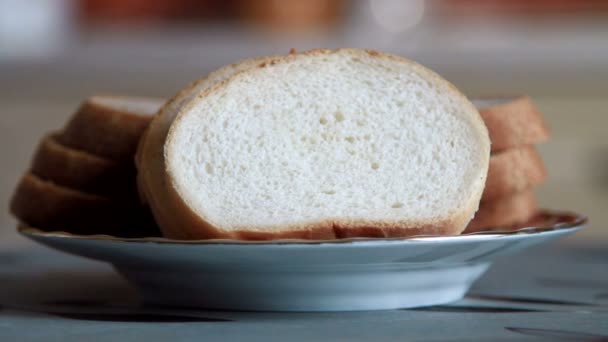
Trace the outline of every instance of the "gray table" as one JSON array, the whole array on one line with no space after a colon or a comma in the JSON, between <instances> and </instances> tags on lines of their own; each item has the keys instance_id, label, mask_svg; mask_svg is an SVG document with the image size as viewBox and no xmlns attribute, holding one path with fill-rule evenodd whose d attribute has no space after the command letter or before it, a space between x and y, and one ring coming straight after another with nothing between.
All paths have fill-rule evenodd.
<instances>
[{"instance_id":1,"label":"gray table","mask_svg":"<svg viewBox=\"0 0 608 342\"><path fill-rule=\"evenodd\" d=\"M0 341L91 341L162 340L181 341L224 340L280 341L293 340L456 341L562 341L608 341L608 248L601 246L562 244L558 243L529 251L498 262L474 287L467 298L452 305L412 310L330 313L260 313L215 311L143 306L138 304L137 293L109 265L68 255L42 247L30 247L16 251L0 250Z\"/></svg>"}]
</instances>

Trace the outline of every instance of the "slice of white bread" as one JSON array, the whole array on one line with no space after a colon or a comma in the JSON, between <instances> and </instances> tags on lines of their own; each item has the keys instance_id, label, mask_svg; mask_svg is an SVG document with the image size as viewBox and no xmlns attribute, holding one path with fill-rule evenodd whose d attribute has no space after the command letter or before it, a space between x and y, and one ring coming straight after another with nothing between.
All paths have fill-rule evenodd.
<instances>
[{"instance_id":1,"label":"slice of white bread","mask_svg":"<svg viewBox=\"0 0 608 342\"><path fill-rule=\"evenodd\" d=\"M509 196L495 199L491 201L481 203L479 209L475 215L474 219L468 225L464 233L470 233L494 228L509 229L509 228L526 222L532 218L538 211L538 205L536 199L532 190L527 190Z\"/></svg>"},{"instance_id":2,"label":"slice of white bread","mask_svg":"<svg viewBox=\"0 0 608 342\"><path fill-rule=\"evenodd\" d=\"M124 203L99 196L60 186L43 180L29 173L24 175L17 187L11 201L10 208L12 213L21 221L31 226L48 231L65 231L77 234L104 234L127 237L159 236L159 232L148 211L143 207L130 203Z\"/></svg>"},{"instance_id":3,"label":"slice of white bread","mask_svg":"<svg viewBox=\"0 0 608 342\"><path fill-rule=\"evenodd\" d=\"M182 220L174 215L176 203L169 199L165 175L164 150L164 144L171 124L183 106L191 101L204 90L238 73L271 61L278 57L261 57L241 61L237 63L225 66L213 72L206 77L192 83L182 90L162 107L149 125L141 139L136 153L137 179L138 187L143 201L150 206L156 220L163 229L164 236L185 239L192 238L187 230L181 229Z\"/></svg>"},{"instance_id":4,"label":"slice of white bread","mask_svg":"<svg viewBox=\"0 0 608 342\"><path fill-rule=\"evenodd\" d=\"M485 188L482 197L482 202L500 198L529 189L542 183L547 178L547 171L541 158L538 152L534 146L525 146L520 148L507 149L499 153L492 154Z\"/></svg>"},{"instance_id":5,"label":"slice of white bread","mask_svg":"<svg viewBox=\"0 0 608 342\"><path fill-rule=\"evenodd\" d=\"M494 97L471 99L472 103L477 107L488 129L489 134L492 144L492 153L507 149L536 144L546 141L549 137L550 133L544 120L541 114L534 105L529 97L525 96L518 96L514 97Z\"/></svg>"},{"instance_id":6,"label":"slice of white bread","mask_svg":"<svg viewBox=\"0 0 608 342\"><path fill-rule=\"evenodd\" d=\"M122 96L105 96L99 95L90 97L82 103L80 107L67 123L58 139L64 145L100 156L114 160L132 162L140 137L150 122L153 116L164 103L165 99L144 97Z\"/></svg>"},{"instance_id":7,"label":"slice of white bread","mask_svg":"<svg viewBox=\"0 0 608 342\"><path fill-rule=\"evenodd\" d=\"M162 231L170 237L256 239L296 238L325 239L362 236L371 237L396 237L420 234L459 234L466 226L477 209L486 178L490 149L488 133L475 107L453 86L431 71L406 59L373 51L342 49L337 51L321 50L291 55L245 71L205 91L185 106L171 126L164 149L169 199L175 203L171 214L174 219L161 222ZM167 222L178 226L164 227Z\"/></svg>"},{"instance_id":8,"label":"slice of white bread","mask_svg":"<svg viewBox=\"0 0 608 342\"><path fill-rule=\"evenodd\" d=\"M121 200L136 200L136 194L135 169L132 163L121 163L83 151L64 146L57 141L58 133L51 133L42 139L32 160L30 172L42 179L66 187L93 194L102 195Z\"/></svg>"}]
</instances>

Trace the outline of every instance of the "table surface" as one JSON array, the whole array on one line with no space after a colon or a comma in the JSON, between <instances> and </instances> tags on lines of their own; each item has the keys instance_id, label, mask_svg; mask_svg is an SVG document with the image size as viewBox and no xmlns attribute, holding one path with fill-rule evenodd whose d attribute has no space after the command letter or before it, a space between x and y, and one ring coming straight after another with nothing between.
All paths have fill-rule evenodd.
<instances>
[{"instance_id":1,"label":"table surface","mask_svg":"<svg viewBox=\"0 0 608 342\"><path fill-rule=\"evenodd\" d=\"M417 309L364 312L310 313L264 313L215 311L147 306L139 304L136 291L107 264L72 256L33 244L18 249L3 247L0 251L0 341L72 340L83 341L166 340L178 341L201 340L314 340L437 341L543 341L573 340L578 341L608 341L608 249L603 246L582 245L562 241L501 259L476 283L465 299L449 305Z\"/></svg>"}]
</instances>

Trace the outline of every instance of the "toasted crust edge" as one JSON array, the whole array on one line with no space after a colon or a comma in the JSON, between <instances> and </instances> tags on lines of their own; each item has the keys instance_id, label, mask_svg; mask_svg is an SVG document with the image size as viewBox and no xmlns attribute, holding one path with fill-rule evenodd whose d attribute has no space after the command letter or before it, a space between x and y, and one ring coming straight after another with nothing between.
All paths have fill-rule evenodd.
<instances>
[{"instance_id":1,"label":"toasted crust edge","mask_svg":"<svg viewBox=\"0 0 608 342\"><path fill-rule=\"evenodd\" d=\"M79 190L93 194L111 197L120 200L132 200L136 198L135 167L129 163L120 163L82 151L65 146L57 141L58 132L54 132L45 136L40 142L31 163L30 172L43 180L50 181L58 185Z\"/></svg>"},{"instance_id":2,"label":"toasted crust edge","mask_svg":"<svg viewBox=\"0 0 608 342\"><path fill-rule=\"evenodd\" d=\"M481 201L483 202L506 196L523 191L543 183L547 177L547 171L543 162L537 150L534 146L524 146L524 147L505 150L491 156L486 184Z\"/></svg>"},{"instance_id":3,"label":"toasted crust edge","mask_svg":"<svg viewBox=\"0 0 608 342\"><path fill-rule=\"evenodd\" d=\"M547 140L550 136L550 131L546 123L541 114L528 96L521 95L515 97L493 98L478 98L472 99L472 102L489 100L503 100L500 104L492 105L484 107L478 106L479 111L488 129L492 145L492 152L498 152L506 149L541 143Z\"/></svg>"},{"instance_id":4,"label":"toasted crust edge","mask_svg":"<svg viewBox=\"0 0 608 342\"><path fill-rule=\"evenodd\" d=\"M526 222L532 218L539 210L538 204L532 188L519 193L513 194L506 197L498 198L488 202L482 202L478 211L473 219L468 225L464 232L467 233L481 231L493 228L506 228Z\"/></svg>"},{"instance_id":5,"label":"toasted crust edge","mask_svg":"<svg viewBox=\"0 0 608 342\"><path fill-rule=\"evenodd\" d=\"M140 207L132 204L121 204L107 198L64 187L45 181L30 173L26 173L21 179L12 197L10 204L10 212L21 221L44 230L52 230L67 231L80 234L108 234L118 236L158 236L158 229L147 212Z\"/></svg>"},{"instance_id":6,"label":"toasted crust edge","mask_svg":"<svg viewBox=\"0 0 608 342\"><path fill-rule=\"evenodd\" d=\"M114 160L131 160L135 154L140 137L154 116L147 113L139 113L115 108L101 104L99 100L103 98L119 98L154 102L163 103L165 99L155 98L105 95L96 95L85 100L65 125L62 134L57 137L63 145L88 152L93 154Z\"/></svg>"}]
</instances>

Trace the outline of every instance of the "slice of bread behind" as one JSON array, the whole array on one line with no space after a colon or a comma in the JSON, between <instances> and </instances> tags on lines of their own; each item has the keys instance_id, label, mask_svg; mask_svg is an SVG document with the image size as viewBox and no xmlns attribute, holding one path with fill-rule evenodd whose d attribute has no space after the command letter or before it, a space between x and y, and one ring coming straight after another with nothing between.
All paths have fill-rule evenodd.
<instances>
[{"instance_id":1,"label":"slice of bread behind","mask_svg":"<svg viewBox=\"0 0 608 342\"><path fill-rule=\"evenodd\" d=\"M103 197L64 187L43 180L30 173L24 175L17 187L11 201L10 208L12 213L21 221L31 226L47 231L65 231L76 234L105 234L117 236L128 237L159 236L158 229L147 211L139 205L120 202Z\"/></svg>"},{"instance_id":2,"label":"slice of bread behind","mask_svg":"<svg viewBox=\"0 0 608 342\"><path fill-rule=\"evenodd\" d=\"M165 104L151 122L140 141L135 159L137 168L137 184L143 201L149 205L165 236L174 238L185 239L192 238L187 230L181 228L182 223L187 225L187 221L175 215L175 203L168 198L165 174L164 151L164 144L171 124L182 108L198 96L204 90L240 72L273 60L278 57L260 57L246 60L220 68L207 76L190 84Z\"/></svg>"},{"instance_id":3,"label":"slice of bread behind","mask_svg":"<svg viewBox=\"0 0 608 342\"><path fill-rule=\"evenodd\" d=\"M99 95L88 98L66 124L61 135L56 138L64 145L113 160L132 162L140 137L154 115L165 101L157 98L122 96L103 96Z\"/></svg>"},{"instance_id":4,"label":"slice of bread behind","mask_svg":"<svg viewBox=\"0 0 608 342\"><path fill-rule=\"evenodd\" d=\"M472 103L476 105L487 127L492 144L492 152L498 152L506 149L519 147L536 144L546 141L549 137L550 133L544 120L541 114L534 105L529 97L525 96L518 96L516 97L510 97L482 98L472 99Z\"/></svg>"},{"instance_id":5,"label":"slice of bread behind","mask_svg":"<svg viewBox=\"0 0 608 342\"><path fill-rule=\"evenodd\" d=\"M431 71L406 59L373 51L342 49L337 51L319 50L289 56L243 72L210 89L183 109L172 125L165 146L165 160L171 198L178 204L172 215L188 219L186 223L166 231L188 231L183 236L202 238L267 239L286 238L325 239L349 237L398 237L419 234L460 234L477 209L486 178L490 148L487 130L475 107L454 87Z\"/></svg>"},{"instance_id":6,"label":"slice of bread behind","mask_svg":"<svg viewBox=\"0 0 608 342\"><path fill-rule=\"evenodd\" d=\"M508 196L495 199L491 201L482 202L474 218L466 228L465 233L475 232L495 228L507 229L512 226L526 222L534 216L538 210L538 205L536 199L532 190L527 190L522 192L516 193Z\"/></svg>"},{"instance_id":7,"label":"slice of bread behind","mask_svg":"<svg viewBox=\"0 0 608 342\"><path fill-rule=\"evenodd\" d=\"M131 163L121 163L83 151L78 150L64 146L57 141L58 133L51 133L42 139L32 160L30 172L42 179L56 184L85 192L109 197L124 201L136 201L135 168Z\"/></svg>"},{"instance_id":8,"label":"slice of bread behind","mask_svg":"<svg viewBox=\"0 0 608 342\"><path fill-rule=\"evenodd\" d=\"M482 197L482 202L489 201L500 198L526 190L541 184L547 177L547 171L543 162L537 150L534 146L526 146L519 148L508 149L499 153L492 154L485 188Z\"/></svg>"}]
</instances>

